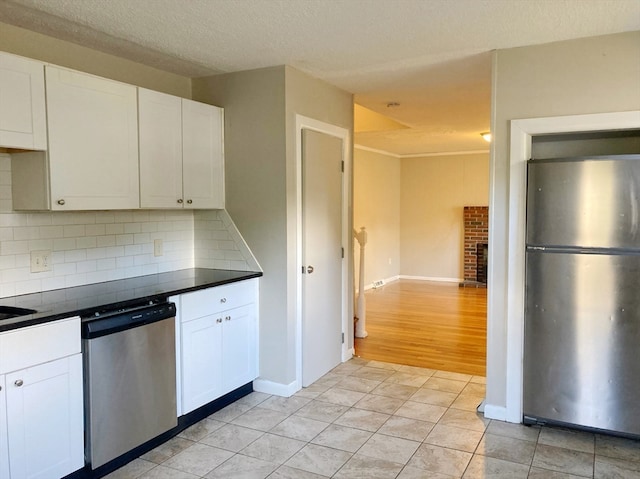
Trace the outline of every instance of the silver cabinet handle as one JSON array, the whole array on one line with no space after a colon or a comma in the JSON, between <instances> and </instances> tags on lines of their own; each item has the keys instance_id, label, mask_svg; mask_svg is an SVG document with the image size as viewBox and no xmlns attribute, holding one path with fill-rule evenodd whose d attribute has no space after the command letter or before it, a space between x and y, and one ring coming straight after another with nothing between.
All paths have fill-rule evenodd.
<instances>
[{"instance_id":1,"label":"silver cabinet handle","mask_svg":"<svg viewBox=\"0 0 640 479\"><path fill-rule=\"evenodd\" d=\"M226 321L230 321L231 319L231 317L230 316L226 316L225 319Z\"/></svg>"},{"instance_id":2,"label":"silver cabinet handle","mask_svg":"<svg viewBox=\"0 0 640 479\"><path fill-rule=\"evenodd\" d=\"M310 274L314 272L314 267L312 266L308 266L307 269L307 273Z\"/></svg>"},{"instance_id":3,"label":"silver cabinet handle","mask_svg":"<svg viewBox=\"0 0 640 479\"><path fill-rule=\"evenodd\" d=\"M59 199L57 202L58 205L65 205L65 200L63 199Z\"/></svg>"},{"instance_id":4,"label":"silver cabinet handle","mask_svg":"<svg viewBox=\"0 0 640 479\"><path fill-rule=\"evenodd\" d=\"M16 385L14 386L21 387L23 384L23 380L19 379L17 380L16 380L14 384Z\"/></svg>"},{"instance_id":5,"label":"silver cabinet handle","mask_svg":"<svg viewBox=\"0 0 640 479\"><path fill-rule=\"evenodd\" d=\"M220 301L222 303L226 303L227 299L225 298L221 298Z\"/></svg>"},{"instance_id":6,"label":"silver cabinet handle","mask_svg":"<svg viewBox=\"0 0 640 479\"><path fill-rule=\"evenodd\" d=\"M216 321L218 323L222 323L222 318L217 318Z\"/></svg>"},{"instance_id":7,"label":"silver cabinet handle","mask_svg":"<svg viewBox=\"0 0 640 479\"><path fill-rule=\"evenodd\" d=\"M191 204L194 202L190 199L188 199L187 202L187 204Z\"/></svg>"},{"instance_id":8,"label":"silver cabinet handle","mask_svg":"<svg viewBox=\"0 0 640 479\"><path fill-rule=\"evenodd\" d=\"M177 202L178 204L182 204L183 203L183 199L178 199Z\"/></svg>"}]
</instances>

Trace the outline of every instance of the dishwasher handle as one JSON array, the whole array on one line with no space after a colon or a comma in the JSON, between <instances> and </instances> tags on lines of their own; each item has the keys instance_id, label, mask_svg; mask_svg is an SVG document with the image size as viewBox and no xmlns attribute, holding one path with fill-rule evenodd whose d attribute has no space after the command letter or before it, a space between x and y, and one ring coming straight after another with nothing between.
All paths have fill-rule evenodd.
<instances>
[{"instance_id":1,"label":"dishwasher handle","mask_svg":"<svg viewBox=\"0 0 640 479\"><path fill-rule=\"evenodd\" d=\"M168 302L159 304L116 312L107 315L106 317L93 319L82 323L82 329L81 334L83 339L91 339L146 325L169 318L175 318L176 314L176 307L174 303Z\"/></svg>"}]
</instances>

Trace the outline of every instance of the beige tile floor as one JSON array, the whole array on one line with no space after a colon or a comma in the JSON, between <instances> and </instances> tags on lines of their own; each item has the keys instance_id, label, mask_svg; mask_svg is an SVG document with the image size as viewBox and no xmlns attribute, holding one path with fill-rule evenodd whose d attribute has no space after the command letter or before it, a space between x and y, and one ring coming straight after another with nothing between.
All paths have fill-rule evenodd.
<instances>
[{"instance_id":1,"label":"beige tile floor","mask_svg":"<svg viewBox=\"0 0 640 479\"><path fill-rule=\"evenodd\" d=\"M577 431L549 428L528 427L485 419L474 410L484 396L484 378L353 358L292 397L284 398L254 392L196 424L171 440L109 475L109 479L213 478L287 479L340 478L384 479L502 478L507 479L640 478L640 442Z\"/></svg>"}]
</instances>

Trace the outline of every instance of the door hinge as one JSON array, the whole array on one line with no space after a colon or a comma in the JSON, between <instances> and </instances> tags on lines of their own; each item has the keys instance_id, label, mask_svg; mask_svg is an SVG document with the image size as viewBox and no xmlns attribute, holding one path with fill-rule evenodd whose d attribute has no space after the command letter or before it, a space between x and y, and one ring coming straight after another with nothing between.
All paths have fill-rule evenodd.
<instances>
[{"instance_id":1,"label":"door hinge","mask_svg":"<svg viewBox=\"0 0 640 479\"><path fill-rule=\"evenodd\" d=\"M344 343L344 332L343 332L341 337L342 343L343 345Z\"/></svg>"},{"instance_id":2,"label":"door hinge","mask_svg":"<svg viewBox=\"0 0 640 479\"><path fill-rule=\"evenodd\" d=\"M344 260L344 247L342 247L341 250L341 256Z\"/></svg>"},{"instance_id":3,"label":"door hinge","mask_svg":"<svg viewBox=\"0 0 640 479\"><path fill-rule=\"evenodd\" d=\"M345 164L343 159L341 162L341 172L344 172L344 168Z\"/></svg>"}]
</instances>

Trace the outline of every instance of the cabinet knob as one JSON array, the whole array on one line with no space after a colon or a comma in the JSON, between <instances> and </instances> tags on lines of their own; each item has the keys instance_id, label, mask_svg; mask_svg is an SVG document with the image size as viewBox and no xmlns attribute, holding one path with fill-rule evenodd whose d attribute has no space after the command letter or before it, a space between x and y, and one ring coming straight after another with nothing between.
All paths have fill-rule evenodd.
<instances>
[{"instance_id":1,"label":"cabinet knob","mask_svg":"<svg viewBox=\"0 0 640 479\"><path fill-rule=\"evenodd\" d=\"M221 298L220 301L222 303L226 303L227 299L225 298Z\"/></svg>"},{"instance_id":2,"label":"cabinet knob","mask_svg":"<svg viewBox=\"0 0 640 479\"><path fill-rule=\"evenodd\" d=\"M16 385L14 386L21 387L23 384L23 380L19 379L17 380L16 380L14 384Z\"/></svg>"},{"instance_id":3,"label":"cabinet knob","mask_svg":"<svg viewBox=\"0 0 640 479\"><path fill-rule=\"evenodd\" d=\"M217 318L216 321L218 323L222 323L222 318Z\"/></svg>"},{"instance_id":4,"label":"cabinet knob","mask_svg":"<svg viewBox=\"0 0 640 479\"><path fill-rule=\"evenodd\" d=\"M182 204L183 203L183 199L178 199L177 202L178 204Z\"/></svg>"},{"instance_id":5,"label":"cabinet knob","mask_svg":"<svg viewBox=\"0 0 640 479\"><path fill-rule=\"evenodd\" d=\"M65 200L63 199L59 199L57 202L58 205L65 205Z\"/></svg>"},{"instance_id":6,"label":"cabinet knob","mask_svg":"<svg viewBox=\"0 0 640 479\"><path fill-rule=\"evenodd\" d=\"M231 317L230 316L226 316L225 319L226 321L230 321L231 319Z\"/></svg>"},{"instance_id":7,"label":"cabinet knob","mask_svg":"<svg viewBox=\"0 0 640 479\"><path fill-rule=\"evenodd\" d=\"M193 202L193 200L189 199L187 200L187 204L192 204Z\"/></svg>"}]
</instances>

